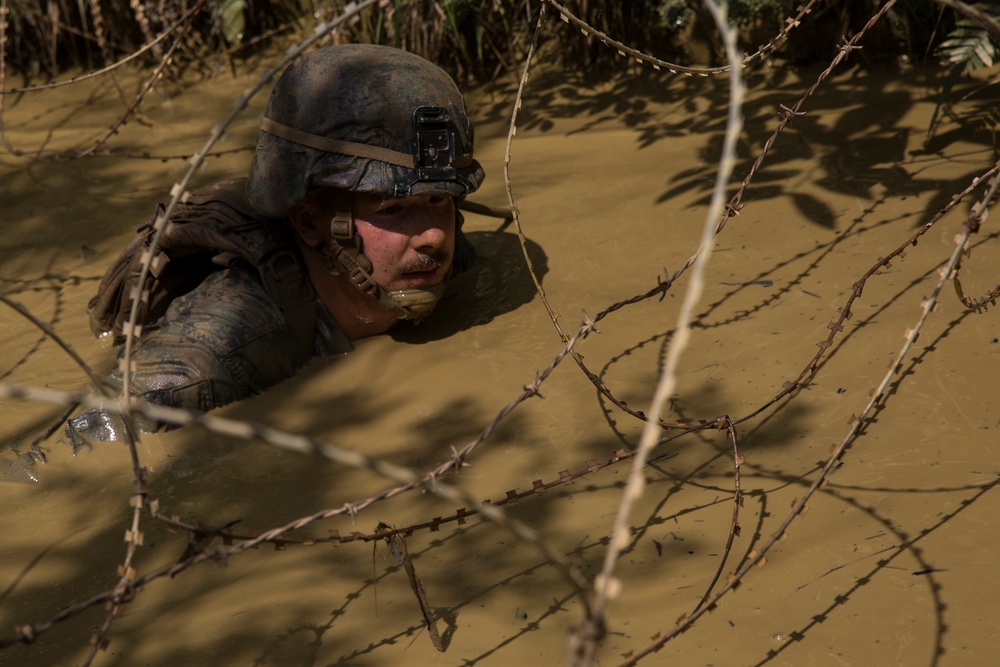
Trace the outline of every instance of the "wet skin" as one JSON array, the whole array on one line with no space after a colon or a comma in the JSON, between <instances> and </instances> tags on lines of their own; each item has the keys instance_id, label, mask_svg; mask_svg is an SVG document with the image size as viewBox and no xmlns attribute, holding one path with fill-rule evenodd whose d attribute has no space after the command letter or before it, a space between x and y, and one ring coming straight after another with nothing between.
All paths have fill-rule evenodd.
<instances>
[{"instance_id":1,"label":"wet skin","mask_svg":"<svg viewBox=\"0 0 1000 667\"><path fill-rule=\"evenodd\" d=\"M373 263L372 274L375 282L391 291L432 286L442 282L451 265L455 241L455 211L453 198L444 196L415 196L403 198L387 198L366 194L354 194L352 200L356 230L363 240L363 251Z\"/></svg>"},{"instance_id":2,"label":"wet skin","mask_svg":"<svg viewBox=\"0 0 1000 667\"><path fill-rule=\"evenodd\" d=\"M443 281L451 265L455 241L455 206L452 197L416 196L401 198L383 198L379 196L353 193L352 198L352 214L364 253L373 263L372 278L388 291L430 287ZM330 192L320 192L292 210L289 217L296 231L313 287L348 338L352 340L386 332L399 321L372 297L358 289L346 274L330 272L317 251L331 241L329 222L336 212Z\"/></svg>"}]
</instances>

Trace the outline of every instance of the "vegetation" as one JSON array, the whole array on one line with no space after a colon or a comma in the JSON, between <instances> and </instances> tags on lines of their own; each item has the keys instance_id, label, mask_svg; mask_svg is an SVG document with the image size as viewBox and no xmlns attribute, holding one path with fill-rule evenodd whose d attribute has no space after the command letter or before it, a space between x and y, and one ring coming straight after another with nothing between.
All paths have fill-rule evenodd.
<instances>
[{"instance_id":1,"label":"vegetation","mask_svg":"<svg viewBox=\"0 0 1000 667\"><path fill-rule=\"evenodd\" d=\"M386 44L418 53L444 67L463 84L490 80L522 63L544 0L381 0L364 3L345 0L157 0L0 0L0 89L18 89L12 78L19 75L25 87L53 80L68 70L93 71L130 57L157 71L170 84L190 75L212 75L225 66L235 69L245 60L308 34L323 22L333 21L354 5L370 5L337 28L329 40ZM897 3L868 33L864 49L853 54L852 65L931 63L943 66L937 109L928 129L929 140L944 117L996 133L1000 120L989 93L996 82L991 80L971 94L955 95L956 84L970 73L996 65L1000 48L1000 0L988 0L973 5L957 0L909 0ZM738 30L739 46L749 55L764 49L771 58L797 66L828 62L837 43L856 34L883 2L879 0L845 0L827 3L798 0L730 0L729 17ZM700 0L561 0L572 13L594 29L634 49L679 64L704 67L724 62L721 40ZM543 39L567 69L583 72L621 68L628 63L596 39L582 40L575 29L546 30ZM549 10L549 20L559 23L556 12Z\"/></svg>"},{"instance_id":2,"label":"vegetation","mask_svg":"<svg viewBox=\"0 0 1000 667\"><path fill-rule=\"evenodd\" d=\"M968 102L961 121L968 125L984 127L994 133L994 149L998 146L995 137L997 127L1000 123L1000 113L990 99L983 99L980 95L991 83L956 101L951 99L952 90L962 75L993 66L997 60L997 54L1000 44L1000 1L992 0L980 4L977 11L980 15L966 15L959 17L951 31L937 49L937 54L941 61L949 67L949 72L941 86L937 108L931 122L928 134L932 136L942 114L955 116L955 105L962 102Z\"/></svg>"},{"instance_id":3,"label":"vegetation","mask_svg":"<svg viewBox=\"0 0 1000 667\"><path fill-rule=\"evenodd\" d=\"M166 75L175 76L192 66L203 68L210 55L222 54L231 61L248 56L288 34L312 29L319 20L331 20L352 3L340 0L102 0L5 0L9 21L2 39L8 74L19 74L29 80L47 79L68 68L96 69L134 52L171 28L180 40L173 59L176 66ZM492 78L519 60L542 2L526 0L381 0L341 29L336 39L382 43L407 48L441 64L462 80ZM932 0L910 0L895 7L888 18L873 30L860 61L872 63L904 57L922 60L934 53L963 71L994 62L997 38L982 25ZM628 40L629 46L667 58L690 58L689 45L704 42L716 64L722 60L717 36L704 15L701 3L693 0L636 0L628 3L605 0L563 0L572 12L598 30ZM819 3L808 18L809 31L792 32L779 57L798 65L829 60L829 45L856 32L880 3L875 0L847 0L835 3ZM774 37L797 8L801 0L733 0L729 15L740 31L741 47L750 52ZM565 62L573 68L617 67L613 51L579 40L571 31L551 31ZM987 16L1000 16L1000 3L993 1L977 5ZM167 42L143 54L151 66L163 55Z\"/></svg>"}]
</instances>

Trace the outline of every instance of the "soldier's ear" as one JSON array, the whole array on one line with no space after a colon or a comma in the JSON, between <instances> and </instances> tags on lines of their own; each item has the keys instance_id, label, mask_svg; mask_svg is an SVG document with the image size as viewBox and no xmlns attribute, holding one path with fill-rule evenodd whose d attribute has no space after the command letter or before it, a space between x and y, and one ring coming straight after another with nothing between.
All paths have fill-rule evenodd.
<instances>
[{"instance_id":1,"label":"soldier's ear","mask_svg":"<svg viewBox=\"0 0 1000 667\"><path fill-rule=\"evenodd\" d=\"M289 219L296 233L309 247L318 247L327 241L329 237L328 221L324 217L316 204L312 202L306 202L295 205L289 213Z\"/></svg>"}]
</instances>

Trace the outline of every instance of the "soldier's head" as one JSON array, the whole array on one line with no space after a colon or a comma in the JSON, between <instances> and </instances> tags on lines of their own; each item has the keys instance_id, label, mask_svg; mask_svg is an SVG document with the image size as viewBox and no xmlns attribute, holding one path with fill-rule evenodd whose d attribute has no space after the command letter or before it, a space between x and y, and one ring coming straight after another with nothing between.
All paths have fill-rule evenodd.
<instances>
[{"instance_id":1,"label":"soldier's head","mask_svg":"<svg viewBox=\"0 0 1000 667\"><path fill-rule=\"evenodd\" d=\"M451 268L462 221L454 202L477 190L485 174L473 155L473 131L462 97L454 82L442 69L415 55L389 47L356 44L328 47L303 56L282 74L268 101L247 183L247 198L260 213L272 218L290 218L306 243L316 248L330 270L349 275L353 283L400 319L417 319L431 310L443 292L443 282Z\"/></svg>"}]
</instances>

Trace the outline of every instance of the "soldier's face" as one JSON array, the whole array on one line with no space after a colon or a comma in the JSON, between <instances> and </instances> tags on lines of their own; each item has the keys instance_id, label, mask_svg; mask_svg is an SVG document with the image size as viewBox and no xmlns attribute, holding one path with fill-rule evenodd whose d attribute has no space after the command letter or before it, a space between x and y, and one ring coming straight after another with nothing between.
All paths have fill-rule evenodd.
<instances>
[{"instance_id":1,"label":"soldier's face","mask_svg":"<svg viewBox=\"0 0 1000 667\"><path fill-rule=\"evenodd\" d=\"M391 291L428 287L442 283L452 263L455 241L455 210L453 198L445 196L414 196L403 198L384 198L369 194L353 193L352 206L356 230L363 240L363 252L373 263L372 276L377 283Z\"/></svg>"}]
</instances>

